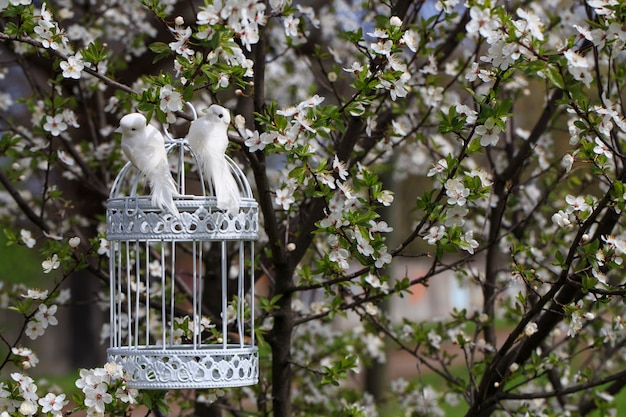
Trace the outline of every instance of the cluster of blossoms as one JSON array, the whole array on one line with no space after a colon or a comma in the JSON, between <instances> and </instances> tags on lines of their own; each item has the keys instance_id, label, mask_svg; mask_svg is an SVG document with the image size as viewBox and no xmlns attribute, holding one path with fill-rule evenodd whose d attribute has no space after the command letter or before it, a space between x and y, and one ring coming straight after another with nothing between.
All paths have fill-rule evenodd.
<instances>
[{"instance_id":1,"label":"cluster of blossoms","mask_svg":"<svg viewBox=\"0 0 626 417\"><path fill-rule=\"evenodd\" d=\"M252 44L256 44L259 40L259 27L266 24L265 7L265 3L255 0L247 0L243 1L235 0L224 0L223 4L208 4L199 11L197 15L197 23L200 27L200 31L197 37L203 39L211 39L214 33L213 26L220 25L226 25L233 30L235 34L241 41L249 52Z\"/></svg>"},{"instance_id":2,"label":"cluster of blossoms","mask_svg":"<svg viewBox=\"0 0 626 417\"><path fill-rule=\"evenodd\" d=\"M339 192L334 195L328 205L325 218L319 222L319 227L330 232L326 242L331 246L327 258L343 270L348 270L350 266L350 260L358 260L364 264L368 264L369 260L373 261L373 267L380 269L391 262L391 256L384 242L385 240L381 233L390 233L393 229L384 221L378 221L373 218L362 224L353 224L351 218L356 217L357 213L363 213L363 202L367 198L348 183L348 172L340 161L335 158L333 168L337 176L335 179ZM371 172L362 165L357 165L357 174L352 183L355 187L359 187L362 182L368 182L367 178L371 177ZM376 197L377 203L384 206L390 204L393 200L393 194L387 190L381 190ZM321 182L331 183L329 178Z\"/></svg>"},{"instance_id":3,"label":"cluster of blossoms","mask_svg":"<svg viewBox=\"0 0 626 417\"><path fill-rule=\"evenodd\" d=\"M15 355L20 358L18 360L19 366L23 369L28 369L33 368L40 362L37 356L31 349L24 347L13 347L11 351Z\"/></svg>"},{"instance_id":4,"label":"cluster of blossoms","mask_svg":"<svg viewBox=\"0 0 626 417\"><path fill-rule=\"evenodd\" d=\"M395 101L399 98L405 98L411 89L409 83L412 79L411 74L403 58L402 47L406 46L410 52L415 53L419 47L420 37L418 33L412 29L402 30L403 21L395 15L389 19L389 25L384 28L377 28L372 32L366 34L375 40L369 43L369 47L373 56L378 56L385 59L388 64L387 71L381 72L379 82L376 88L388 91L392 100ZM353 63L350 68L344 68L345 71L354 73L358 76L364 74L368 77L370 69L365 67L358 63ZM432 94L424 94L425 98Z\"/></svg>"},{"instance_id":5,"label":"cluster of blossoms","mask_svg":"<svg viewBox=\"0 0 626 417\"><path fill-rule=\"evenodd\" d=\"M351 388L349 379L341 378L335 383L320 382L320 374L327 376L336 371L348 377L360 374L363 360L369 360L368 355L370 350L375 350L384 362L384 344L380 338L370 343L373 336L366 333L361 325L347 330L329 322L309 322L298 328L294 336L294 343L293 358L294 363L305 364L316 372L309 372L298 375L298 385L293 388L298 392L293 398L296 404L320 415L328 415L343 409L348 405L333 401L328 402L328 398L343 398ZM327 302L314 302L307 306L299 300L293 304L294 311L303 315L320 313L328 308ZM373 407L368 415L376 416L376 411ZM370 402L364 398L365 403Z\"/></svg>"},{"instance_id":6,"label":"cluster of blossoms","mask_svg":"<svg viewBox=\"0 0 626 417\"><path fill-rule=\"evenodd\" d=\"M4 416L12 415L16 412L23 416L30 416L37 415L41 413L55 417L60 417L64 415L64 409L69 403L65 394L59 393L57 388L51 387L51 391L40 397L38 393L38 386L31 377L22 372L11 372L10 379L5 382L0 383L0 413ZM19 368L23 370L34 368L39 363L39 359L31 349L24 347L14 347L11 351L13 355L13 359Z\"/></svg>"},{"instance_id":7,"label":"cluster of blossoms","mask_svg":"<svg viewBox=\"0 0 626 417\"><path fill-rule=\"evenodd\" d=\"M62 304L66 303L69 298L69 290L63 290L54 298L49 297L47 289L43 291L32 289L28 289L26 294L21 294L22 298L30 302L38 300L43 301L32 314L28 315L29 319L25 328L25 333L30 339L34 340L43 335L48 327L57 325L58 321L55 316L58 306L52 302Z\"/></svg>"},{"instance_id":8,"label":"cluster of blossoms","mask_svg":"<svg viewBox=\"0 0 626 417\"><path fill-rule=\"evenodd\" d=\"M38 124L42 124L42 128L47 132L56 137L61 135L68 130L69 126L76 128L80 127L78 123L77 118L73 110L66 108L61 111L61 112L50 115L43 114L38 110L33 113L32 119Z\"/></svg>"},{"instance_id":9,"label":"cluster of blossoms","mask_svg":"<svg viewBox=\"0 0 626 417\"><path fill-rule=\"evenodd\" d=\"M594 201L594 197L588 197L567 195L565 199L567 206L564 210L560 210L552 215L552 222L560 228L567 228L574 225L578 221L582 221L588 217L593 207Z\"/></svg>"},{"instance_id":10,"label":"cluster of blossoms","mask_svg":"<svg viewBox=\"0 0 626 417\"><path fill-rule=\"evenodd\" d=\"M595 319L595 315L591 312L582 310L583 306L583 300L581 300L574 305L568 315L569 326L567 332L567 336L571 337L575 337L581 330L584 324Z\"/></svg>"},{"instance_id":11,"label":"cluster of blossoms","mask_svg":"<svg viewBox=\"0 0 626 417\"><path fill-rule=\"evenodd\" d=\"M436 245L445 238L446 243L450 242L472 255L479 245L474 236L474 231L470 229L463 232L455 238L456 232L466 224L466 217L469 213L469 201L472 200L474 206L476 199L486 193L492 184L490 176L484 171L480 169L474 169L463 175L457 173L456 177L448 178L448 162L444 159L440 159L426 175L430 177L446 178L443 186L447 200L447 205L442 216L443 224L433 225L422 238L430 245Z\"/></svg>"},{"instance_id":12,"label":"cluster of blossoms","mask_svg":"<svg viewBox=\"0 0 626 417\"><path fill-rule=\"evenodd\" d=\"M622 256L626 255L626 238L609 235L602 237L602 240L605 244L602 250L601 248L596 255L597 262L599 267L603 267L609 262L619 266L623 265L623 260Z\"/></svg>"},{"instance_id":13,"label":"cluster of blossoms","mask_svg":"<svg viewBox=\"0 0 626 417\"><path fill-rule=\"evenodd\" d=\"M215 4L207 4L197 12L196 19L197 31L186 25L183 17L179 16L175 19L175 26L169 28L174 40L168 44L169 49L189 63L195 63L196 53L192 46L194 36L199 42L209 44L213 39L219 28L232 30L231 39L222 38L219 45L211 50L205 58L205 69L224 64L228 67L238 67L244 69L243 77L253 77L253 64L240 47L232 38L237 38L249 52L252 45L258 43L260 26L266 25L265 3L254 0L241 2L234 0L226 0ZM227 88L231 83L229 72L220 70L216 75L216 88ZM183 84L192 81L182 74L185 66L177 58L174 62L175 73L180 77Z\"/></svg>"},{"instance_id":14,"label":"cluster of blossoms","mask_svg":"<svg viewBox=\"0 0 626 417\"><path fill-rule=\"evenodd\" d=\"M38 40L41 40L43 48L49 48L66 54L70 54L71 50L69 46L69 40L62 29L60 29L58 23L54 20L51 12L46 7L46 3L42 3L40 11L40 16L37 25L34 29L34 33L38 35Z\"/></svg>"},{"instance_id":15,"label":"cluster of blossoms","mask_svg":"<svg viewBox=\"0 0 626 417\"><path fill-rule=\"evenodd\" d=\"M189 47L189 43L192 33L192 29L189 27L183 27L184 21L181 16L177 17L175 22L176 24L174 28L170 28L170 30L175 39L174 41L169 43L168 45L172 51L181 56L187 59L191 60L195 52Z\"/></svg>"},{"instance_id":16,"label":"cluster of blossoms","mask_svg":"<svg viewBox=\"0 0 626 417\"><path fill-rule=\"evenodd\" d=\"M617 41L622 43L626 41L626 31L619 25L614 22L609 24L607 30L604 30L599 28L591 29L587 26L582 26L577 24L571 25L580 35L581 40L584 39L592 43L601 50L609 43ZM586 87L590 87L593 77L592 72L593 60L591 56L584 56L574 49L569 49L564 52L564 56L567 61L567 66L569 73L573 75L575 79L584 83ZM597 1L593 6L597 11L603 7Z\"/></svg>"},{"instance_id":17,"label":"cluster of blossoms","mask_svg":"<svg viewBox=\"0 0 626 417\"><path fill-rule=\"evenodd\" d=\"M470 7L470 20L466 26L467 34L471 37L483 37L489 45L488 54L481 57L481 61L489 63L496 69L505 70L521 58L532 60L537 59L532 44L544 41L543 30L543 21L531 10L517 9L517 14L520 18L519 20L511 19L514 29L515 36L512 40L499 15L486 4L480 4ZM474 66L470 72L481 75Z\"/></svg>"},{"instance_id":18,"label":"cluster of blossoms","mask_svg":"<svg viewBox=\"0 0 626 417\"><path fill-rule=\"evenodd\" d=\"M446 414L440 404L440 398L441 394L430 385L419 387L414 386L403 378L399 378L391 381L391 391L399 397L402 408L408 412L412 412L418 415L425 415L442 417ZM453 394L445 395L446 404L454 406L459 403L459 399Z\"/></svg>"},{"instance_id":19,"label":"cluster of blossoms","mask_svg":"<svg viewBox=\"0 0 626 417\"><path fill-rule=\"evenodd\" d=\"M316 108L324 101L324 97L315 95L295 105L284 109L277 110L276 114L280 120L286 122L284 127L270 129L260 134L244 128L245 120L240 117L236 119L235 123L240 133L244 139L246 145L251 152L263 150L271 144L271 151L292 151L296 145L300 149L307 145L310 152L315 152L315 147L310 144L305 144L303 140L298 141L298 139L311 138L316 136L318 130L313 126L317 123L316 116Z\"/></svg>"},{"instance_id":20,"label":"cluster of blossoms","mask_svg":"<svg viewBox=\"0 0 626 417\"><path fill-rule=\"evenodd\" d=\"M296 163L288 165L286 172L293 173L277 181L281 186L275 190L275 204L284 211L289 211L295 201L299 187L313 184L332 195L329 200L325 219L320 222L320 228L333 230L327 241L331 248L328 259L346 271L349 267L351 241L355 243L354 249L361 256L372 259L376 268L380 268L391 261L391 257L379 234L393 230L384 222L378 222L372 219L361 226L350 224L350 212L356 213L363 209L367 196L357 189L364 184L370 182L372 175L366 167L358 164L356 178L350 178L350 174L345 164L337 155L333 155L330 162L316 158L317 146L325 149L325 135L329 131L325 128L320 132L321 104L325 98L316 95L293 106L275 112L271 128L260 134L245 128L243 118L235 118L235 124L250 151L255 152L263 150L277 152L289 151L301 155L305 169ZM393 194L387 190L378 190L374 196L376 203L388 207L393 200ZM294 175L297 171L300 175Z\"/></svg>"},{"instance_id":21,"label":"cluster of blossoms","mask_svg":"<svg viewBox=\"0 0 626 417\"><path fill-rule=\"evenodd\" d=\"M44 304L40 304L37 311L32 319L27 324L25 331L26 335L33 340L44 334L48 326L54 326L59 323L54 315L57 310L57 306L55 305L48 306Z\"/></svg>"},{"instance_id":22,"label":"cluster of blossoms","mask_svg":"<svg viewBox=\"0 0 626 417\"><path fill-rule=\"evenodd\" d=\"M119 402L130 405L136 404L139 394L138 390L128 388L126 384L126 379L123 370L120 365L113 363L106 363L103 368L87 369L80 369L80 377L76 382L76 386L81 389L84 395L84 400L83 404L88 416L97 416L102 415L109 410L109 406L115 406L115 403Z\"/></svg>"},{"instance_id":23,"label":"cluster of blossoms","mask_svg":"<svg viewBox=\"0 0 626 417\"><path fill-rule=\"evenodd\" d=\"M330 190L339 191L329 203L327 217L319 224L323 228L341 228L356 241L356 249L362 256L374 258L377 268L391 261L386 246L379 243L376 249L371 243L374 233L391 231L386 223L373 221L368 225L369 233L357 227L350 227L346 214L349 210L358 211L361 206L359 199L363 197L354 191L347 167L335 154L328 169L318 163L311 176L306 171L300 179L290 176L284 179L282 186L276 190L275 201L278 206L287 212L295 201L298 182L306 184L312 180ZM288 151L299 149L306 153L307 157L316 151L310 141L305 142L304 138L311 139L319 134L315 126L318 122L316 109L325 99L316 95L294 106L276 111L276 117L284 121L284 128L266 131L260 134L243 129L241 124L240 132L245 139L250 151L258 151L270 146L273 151L279 150ZM333 249L329 255L329 259L343 269L348 270L350 253L346 246L348 241L333 234L329 236L328 242ZM389 205L394 197L389 191L383 190L375 197L381 205ZM357 181L361 180L368 170L362 166L358 170ZM298 171L298 167L293 167L292 172Z\"/></svg>"},{"instance_id":24,"label":"cluster of blossoms","mask_svg":"<svg viewBox=\"0 0 626 417\"><path fill-rule=\"evenodd\" d=\"M3 384L0 388L0 402L3 413L13 413L17 412L21 415L26 416L30 416L37 415L39 412L48 414L54 417L61 417L63 414L63 408L70 402L65 398L65 394L56 394L51 392L42 397L37 394L37 386L32 378L19 372L15 372L10 375L13 382L12 386L7 386Z\"/></svg>"}]
</instances>

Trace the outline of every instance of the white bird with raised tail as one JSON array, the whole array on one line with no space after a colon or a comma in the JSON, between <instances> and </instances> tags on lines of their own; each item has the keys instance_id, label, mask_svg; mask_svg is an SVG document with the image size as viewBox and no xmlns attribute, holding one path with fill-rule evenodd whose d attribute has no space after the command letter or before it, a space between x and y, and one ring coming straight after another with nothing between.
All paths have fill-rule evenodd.
<instances>
[{"instance_id":1,"label":"white bird with raised tail","mask_svg":"<svg viewBox=\"0 0 626 417\"><path fill-rule=\"evenodd\" d=\"M179 195L178 189L170 171L163 135L153 126L147 123L146 117L139 113L131 113L124 116L120 121L120 127L115 131L122 134L121 146L124 153L134 166L138 168L147 177L150 187L152 204L177 216L179 212L172 198Z\"/></svg>"},{"instance_id":2,"label":"white bird with raised tail","mask_svg":"<svg viewBox=\"0 0 626 417\"><path fill-rule=\"evenodd\" d=\"M212 181L218 208L234 214L238 213L241 199L239 188L237 183L231 172L225 157L225 152L229 144L227 130L231 121L230 111L221 106L213 104L206 110L206 114L191 123L186 139L196 155L206 181Z\"/></svg>"}]
</instances>

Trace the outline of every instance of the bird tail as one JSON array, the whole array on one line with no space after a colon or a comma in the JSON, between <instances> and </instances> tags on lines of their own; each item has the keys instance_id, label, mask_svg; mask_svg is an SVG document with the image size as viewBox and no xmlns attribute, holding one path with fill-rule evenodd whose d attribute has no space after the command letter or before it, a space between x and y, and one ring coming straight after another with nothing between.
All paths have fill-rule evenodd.
<instances>
[{"instance_id":1,"label":"bird tail","mask_svg":"<svg viewBox=\"0 0 626 417\"><path fill-rule=\"evenodd\" d=\"M214 166L214 175L212 176L214 183L215 193L217 200L217 207L222 210L225 210L234 214L238 213L241 199L238 185L231 172L229 165L225 162L218 167Z\"/></svg>"},{"instance_id":2,"label":"bird tail","mask_svg":"<svg viewBox=\"0 0 626 417\"><path fill-rule=\"evenodd\" d=\"M167 173L151 178L151 200L153 205L168 211L173 215L178 216L179 212L174 202L173 197L179 195L176 184L168 171Z\"/></svg>"}]
</instances>

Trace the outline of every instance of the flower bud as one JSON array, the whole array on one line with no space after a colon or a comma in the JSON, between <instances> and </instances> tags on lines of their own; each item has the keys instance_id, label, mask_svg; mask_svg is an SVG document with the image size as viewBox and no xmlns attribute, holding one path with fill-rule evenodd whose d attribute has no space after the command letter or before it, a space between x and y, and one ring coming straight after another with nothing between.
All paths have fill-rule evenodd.
<instances>
[{"instance_id":1,"label":"flower bud","mask_svg":"<svg viewBox=\"0 0 626 417\"><path fill-rule=\"evenodd\" d=\"M402 20L397 16L392 16L389 21L391 26L398 27L400 27L402 24Z\"/></svg>"}]
</instances>

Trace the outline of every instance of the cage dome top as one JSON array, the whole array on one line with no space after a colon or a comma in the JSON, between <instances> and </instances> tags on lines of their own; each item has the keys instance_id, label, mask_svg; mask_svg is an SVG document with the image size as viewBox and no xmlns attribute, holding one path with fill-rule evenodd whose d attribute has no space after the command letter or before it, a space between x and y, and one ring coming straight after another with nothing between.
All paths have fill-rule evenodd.
<instances>
[{"instance_id":1,"label":"cage dome top","mask_svg":"<svg viewBox=\"0 0 626 417\"><path fill-rule=\"evenodd\" d=\"M186 139L175 139L166 132L165 147L171 172L176 184L179 195L174 197L174 203L179 213L173 214L154 205L149 194L148 178L135 166L129 162L122 168L114 182L106 205L107 211L107 240L157 240L166 239L189 240L255 240L258 236L258 205L254 198L248 181L240 167L229 157L225 155L226 163L237 185L240 198L239 210L235 212L219 209L215 192L215 185L212 180L204 177L198 157Z\"/></svg>"}]
</instances>

